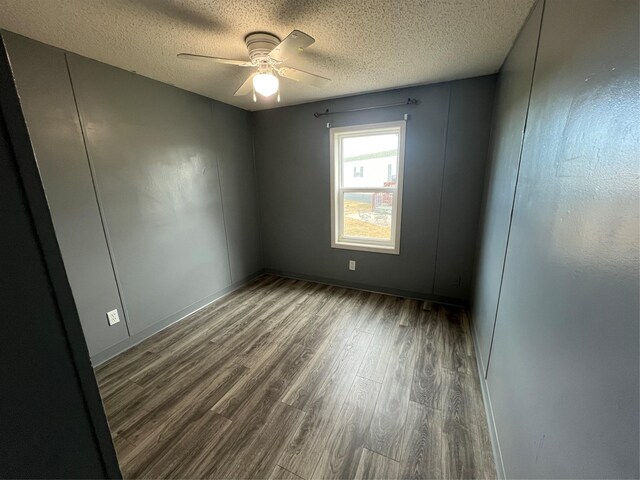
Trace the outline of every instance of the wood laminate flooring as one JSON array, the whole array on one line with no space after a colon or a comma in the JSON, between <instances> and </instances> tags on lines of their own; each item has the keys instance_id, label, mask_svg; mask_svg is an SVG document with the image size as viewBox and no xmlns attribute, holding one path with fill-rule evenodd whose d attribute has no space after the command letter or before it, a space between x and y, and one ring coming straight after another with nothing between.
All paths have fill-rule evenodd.
<instances>
[{"instance_id":1,"label":"wood laminate flooring","mask_svg":"<svg viewBox=\"0 0 640 480\"><path fill-rule=\"evenodd\" d=\"M124 478L256 478L291 479L492 478L496 477L467 315L463 309L321 284L266 275L162 331L96 369L96 374Z\"/></svg>"}]
</instances>

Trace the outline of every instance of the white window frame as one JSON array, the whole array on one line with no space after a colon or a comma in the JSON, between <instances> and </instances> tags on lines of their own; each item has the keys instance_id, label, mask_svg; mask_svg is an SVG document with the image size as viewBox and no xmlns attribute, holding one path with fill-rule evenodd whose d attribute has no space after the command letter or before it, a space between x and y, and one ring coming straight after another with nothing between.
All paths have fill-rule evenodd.
<instances>
[{"instance_id":1,"label":"white window frame","mask_svg":"<svg viewBox=\"0 0 640 480\"><path fill-rule=\"evenodd\" d=\"M389 122L350 126L346 127L330 128L330 164L331 186L331 247L333 248L392 254L400 254L400 246L402 198L406 129L406 120ZM357 187L345 189L342 185L342 175L341 138L375 134L378 133L399 133L397 181L395 187L363 188ZM394 193L392 212L391 239L387 241L383 241L360 237L345 237L343 233L343 202L344 194L349 192Z\"/></svg>"}]
</instances>

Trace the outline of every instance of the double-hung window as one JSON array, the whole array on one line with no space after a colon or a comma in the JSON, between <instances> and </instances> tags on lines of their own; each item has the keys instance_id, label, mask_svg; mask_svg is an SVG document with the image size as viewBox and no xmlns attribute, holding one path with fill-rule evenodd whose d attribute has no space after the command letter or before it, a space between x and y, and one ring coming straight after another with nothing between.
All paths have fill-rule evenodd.
<instances>
[{"instance_id":1,"label":"double-hung window","mask_svg":"<svg viewBox=\"0 0 640 480\"><path fill-rule=\"evenodd\" d=\"M405 130L406 121L399 121L330 129L331 174L332 248L339 248L395 254L399 253Z\"/></svg>"}]
</instances>

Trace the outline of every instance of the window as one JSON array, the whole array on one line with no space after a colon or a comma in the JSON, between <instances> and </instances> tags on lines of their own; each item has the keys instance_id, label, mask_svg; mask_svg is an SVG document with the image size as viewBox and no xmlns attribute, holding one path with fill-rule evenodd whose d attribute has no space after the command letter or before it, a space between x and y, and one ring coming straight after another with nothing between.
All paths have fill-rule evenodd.
<instances>
[{"instance_id":1,"label":"window","mask_svg":"<svg viewBox=\"0 0 640 480\"><path fill-rule=\"evenodd\" d=\"M331 172L332 248L339 248L395 254L399 253L405 129L405 121L348 127L334 128L330 129Z\"/></svg>"}]
</instances>

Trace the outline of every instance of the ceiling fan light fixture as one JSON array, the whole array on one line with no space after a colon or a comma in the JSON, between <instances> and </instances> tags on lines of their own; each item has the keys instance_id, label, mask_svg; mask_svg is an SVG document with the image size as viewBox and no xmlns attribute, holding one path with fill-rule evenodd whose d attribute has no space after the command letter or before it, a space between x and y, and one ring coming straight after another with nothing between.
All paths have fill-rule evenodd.
<instances>
[{"instance_id":1,"label":"ceiling fan light fixture","mask_svg":"<svg viewBox=\"0 0 640 480\"><path fill-rule=\"evenodd\" d=\"M254 32L244 37L250 60L240 60L196 54L184 53L178 53L179 58L203 61L209 61L221 64L231 65L253 69L240 86L234 93L234 97L247 95L251 94L254 102L258 101L257 95L267 98L277 94L276 101L281 102L279 81L280 77L316 87L323 87L329 83L330 79L290 67L283 64L288 59L302 52L316 41L310 35L298 30L293 30L282 42L278 37L266 32Z\"/></svg>"},{"instance_id":2,"label":"ceiling fan light fixture","mask_svg":"<svg viewBox=\"0 0 640 480\"><path fill-rule=\"evenodd\" d=\"M270 73L259 73L253 77L253 86L255 91L263 96L268 97L278 92L279 86L279 80L274 74Z\"/></svg>"}]
</instances>

